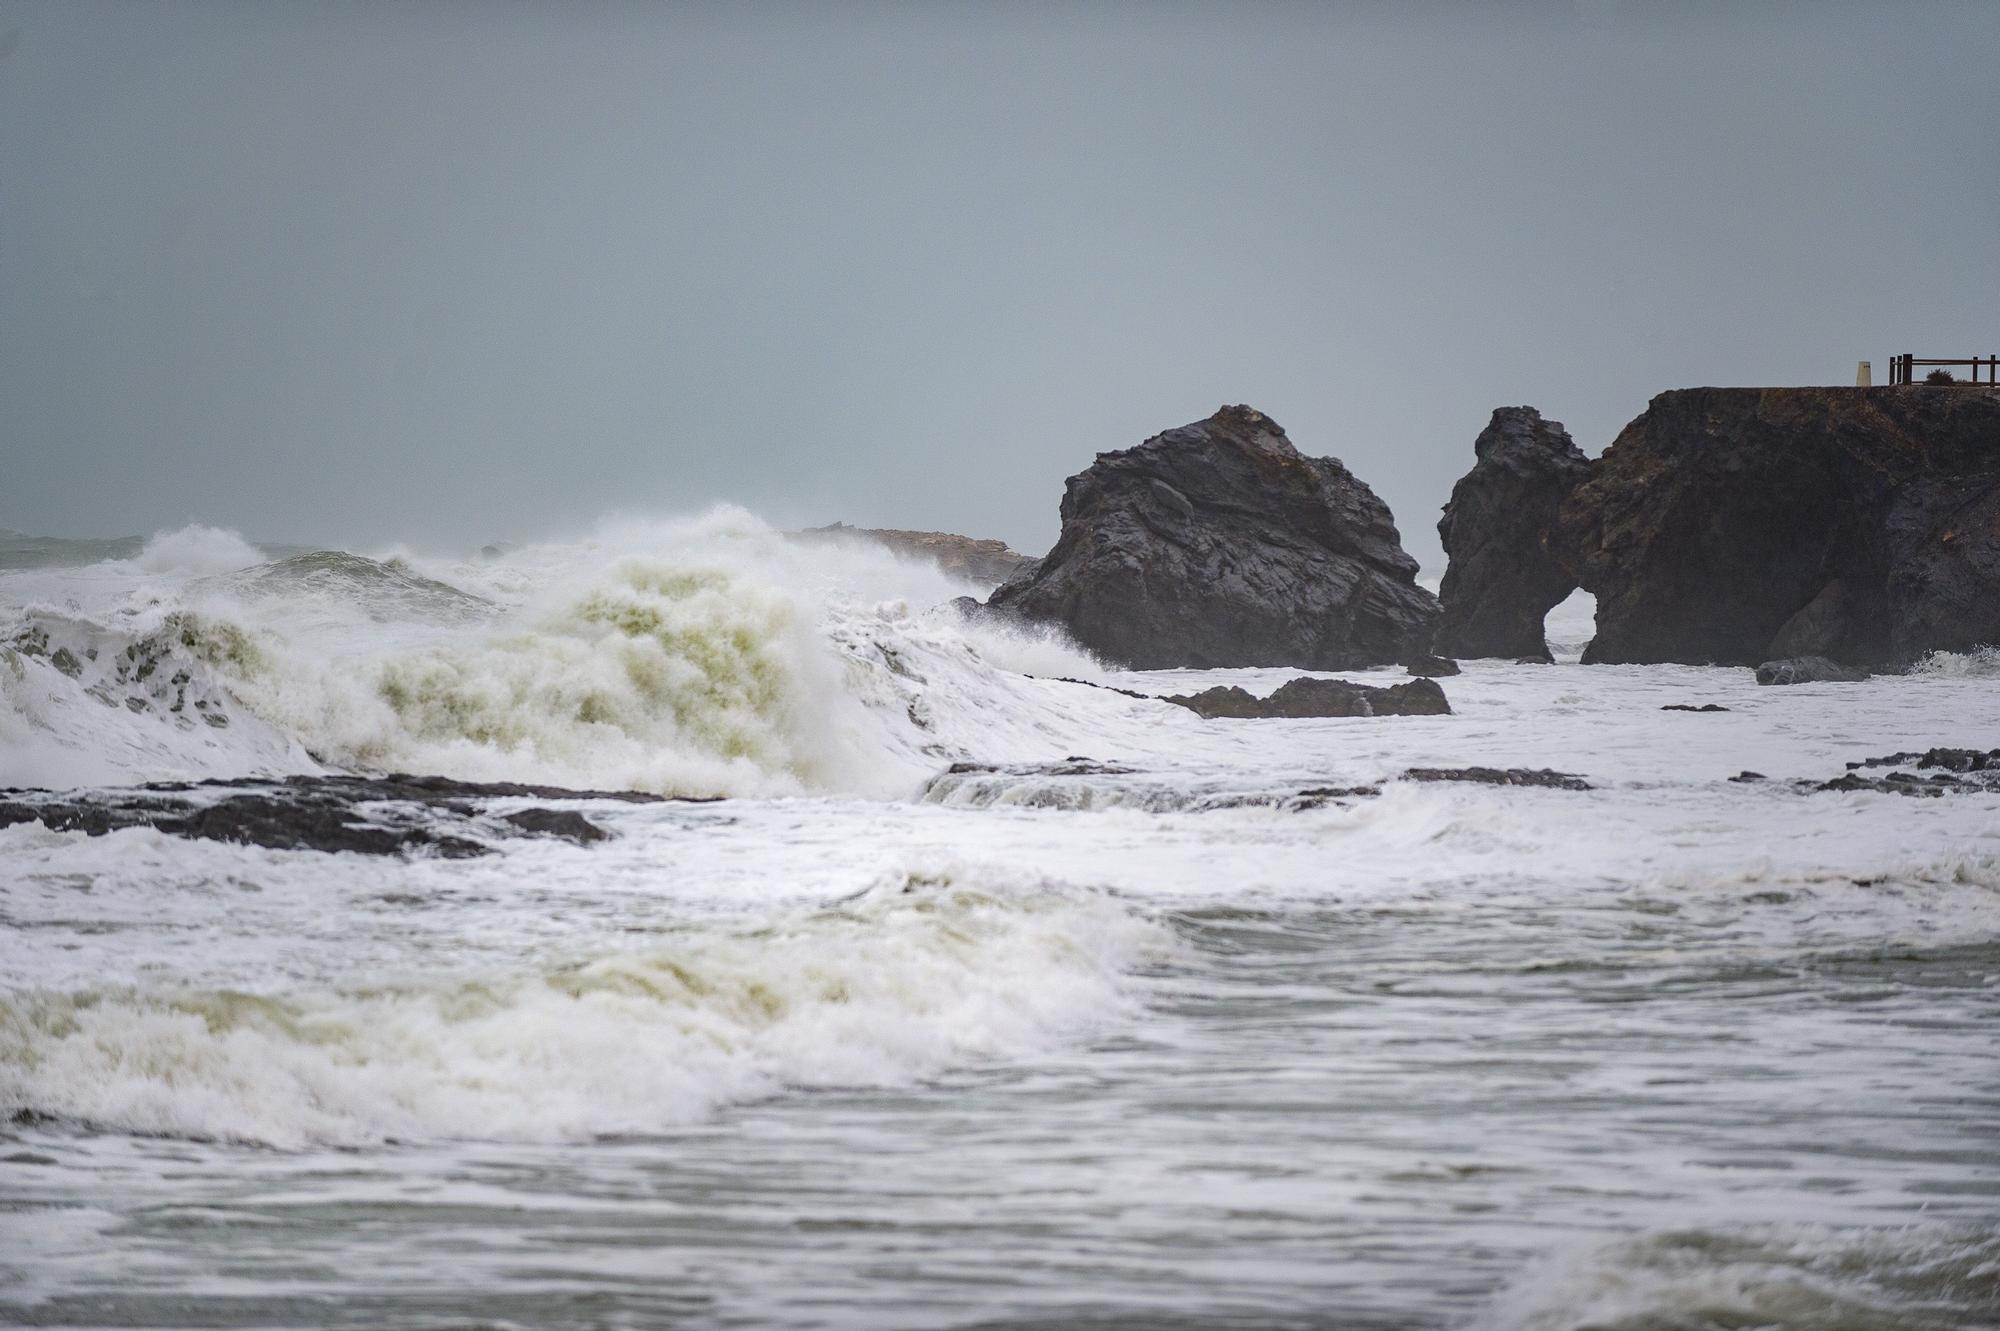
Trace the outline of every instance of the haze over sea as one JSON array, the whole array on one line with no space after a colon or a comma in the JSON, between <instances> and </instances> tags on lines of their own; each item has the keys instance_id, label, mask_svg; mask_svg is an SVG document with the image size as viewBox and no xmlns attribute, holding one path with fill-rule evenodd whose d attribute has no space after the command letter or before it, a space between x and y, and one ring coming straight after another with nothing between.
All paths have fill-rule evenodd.
<instances>
[{"instance_id":1,"label":"haze over sea","mask_svg":"<svg viewBox=\"0 0 2000 1331\"><path fill-rule=\"evenodd\" d=\"M639 805L575 802L612 840L499 839L479 858L337 856L120 831L0 830L0 1321L36 1326L1001 1326L1973 1328L2000 1321L2000 798L1799 791L1863 758L1994 734L2000 706L1989 657L1936 657L1908 676L1761 690L1743 668L1577 666L1591 607L1574 600L1550 619L1557 665L1466 662L1447 716L1224 722L1069 679L1158 694L1238 681L1261 693L1294 671L1112 672L1057 640L964 622L947 603L968 587L864 545L801 545L732 508L677 521L624 520L483 558L254 548L232 533L193 527L115 546L8 537L0 602L0 786L82 787L363 767L713 798ZM1476 764L1578 773L1585 791L1404 781L1408 768Z\"/></svg>"}]
</instances>

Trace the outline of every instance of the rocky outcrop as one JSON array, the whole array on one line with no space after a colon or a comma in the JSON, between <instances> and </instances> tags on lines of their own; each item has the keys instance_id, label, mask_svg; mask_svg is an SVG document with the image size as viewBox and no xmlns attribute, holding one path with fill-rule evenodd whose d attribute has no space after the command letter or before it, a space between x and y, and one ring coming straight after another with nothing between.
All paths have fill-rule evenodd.
<instances>
[{"instance_id":1,"label":"rocky outcrop","mask_svg":"<svg viewBox=\"0 0 2000 1331\"><path fill-rule=\"evenodd\" d=\"M1576 578L1549 547L1562 501L1587 477L1591 465L1559 422L1545 420L1537 410L1526 406L1498 408L1475 442L1476 464L1456 485L1437 528L1449 563L1440 588L1441 615L1435 641L1438 652L1457 657L1550 658L1543 631L1544 616L1576 589Z\"/></svg>"},{"instance_id":2,"label":"rocky outcrop","mask_svg":"<svg viewBox=\"0 0 2000 1331\"><path fill-rule=\"evenodd\" d=\"M1134 668L1278 666L1333 670L1397 662L1428 649L1437 616L1437 600L1414 582L1418 566L1403 549L1388 507L1337 460L1302 456L1275 422L1249 407L1225 407L1207 420L1165 432L1133 448L1100 454L1090 468L1069 479L1061 510L1062 534L1048 557L1005 582L987 602L989 611L1062 625L1079 643L1113 663Z\"/></svg>"},{"instance_id":3,"label":"rocky outcrop","mask_svg":"<svg viewBox=\"0 0 2000 1331\"><path fill-rule=\"evenodd\" d=\"M1661 394L1620 435L1563 504L1555 539L1598 604L1597 631L1585 661L1750 664L1803 652L1866 665L1903 664L1932 649L1962 650L2000 636L2000 393L1983 389L1901 386L1884 388L1689 389Z\"/></svg>"},{"instance_id":4,"label":"rocky outcrop","mask_svg":"<svg viewBox=\"0 0 2000 1331\"><path fill-rule=\"evenodd\" d=\"M971 538L948 533L894 529L864 529L837 522L829 526L806 529L796 534L806 540L860 540L883 546L901 556L931 561L949 574L969 582L989 586L1000 584L1023 566L1037 561L1008 547L1002 540Z\"/></svg>"},{"instance_id":5,"label":"rocky outcrop","mask_svg":"<svg viewBox=\"0 0 2000 1331\"><path fill-rule=\"evenodd\" d=\"M1302 676L1286 683L1261 700L1239 686L1217 686L1192 695L1170 695L1164 699L1211 719L1326 718L1407 715L1449 715L1450 707L1442 688L1427 677L1388 687L1375 687Z\"/></svg>"},{"instance_id":6,"label":"rocky outcrop","mask_svg":"<svg viewBox=\"0 0 2000 1331\"><path fill-rule=\"evenodd\" d=\"M1461 668L1457 662L1449 658L1427 654L1414 655L1405 661L1406 672L1411 676L1424 677L1447 677L1456 676L1462 673Z\"/></svg>"},{"instance_id":7,"label":"rocky outcrop","mask_svg":"<svg viewBox=\"0 0 2000 1331\"><path fill-rule=\"evenodd\" d=\"M2000 750L1935 748L1922 752L1904 752L1847 763L1846 774L1821 783L1803 783L1812 790L1839 792L1865 791L1917 797L1932 797L1954 794L1985 794L2000 789ZM1864 776L1863 769L1917 769L1913 770L1890 770L1883 777Z\"/></svg>"},{"instance_id":8,"label":"rocky outcrop","mask_svg":"<svg viewBox=\"0 0 2000 1331\"><path fill-rule=\"evenodd\" d=\"M610 836L579 811L533 806L499 813L487 807L491 801L522 798L650 803L661 797L633 792L601 792L508 783L470 783L439 777L396 774L379 778L344 775L154 783L135 788L86 792L0 791L0 826L37 821L53 831L80 831L94 837L131 827L149 827L168 835L291 850L344 851L378 855L423 852L451 859L492 853L497 841L518 837L552 837L587 846Z\"/></svg>"},{"instance_id":9,"label":"rocky outcrop","mask_svg":"<svg viewBox=\"0 0 2000 1331\"><path fill-rule=\"evenodd\" d=\"M1990 388L1907 386L1876 388L1689 389L1663 393L1581 474L1546 422L1524 409L1503 409L1481 437L1478 464L1460 483L1440 528L1450 555L1438 649L1458 655L1495 649L1502 635L1540 640L1538 617L1572 581L1597 597L1597 633L1583 655L1587 663L1752 664L1811 655L1867 667L1901 667L1934 650L1963 651L2000 641L2000 393ZM1539 487L1494 463L1492 457L1540 460ZM1568 485L1552 514L1546 496Z\"/></svg>"},{"instance_id":10,"label":"rocky outcrop","mask_svg":"<svg viewBox=\"0 0 2000 1331\"><path fill-rule=\"evenodd\" d=\"M1403 772L1403 779L1419 782L1461 782L1493 785L1534 787L1581 791L1594 789L1589 782L1574 774L1547 769L1498 769L1477 766L1457 769L1413 768Z\"/></svg>"}]
</instances>

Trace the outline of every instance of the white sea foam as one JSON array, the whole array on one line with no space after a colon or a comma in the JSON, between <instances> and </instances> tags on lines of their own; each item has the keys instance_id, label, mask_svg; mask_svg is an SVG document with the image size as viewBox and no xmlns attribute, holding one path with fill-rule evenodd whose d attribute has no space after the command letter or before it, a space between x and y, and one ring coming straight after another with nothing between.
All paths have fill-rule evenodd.
<instances>
[{"instance_id":1,"label":"white sea foam","mask_svg":"<svg viewBox=\"0 0 2000 1331\"><path fill-rule=\"evenodd\" d=\"M1945 678L1970 678L1987 679L2000 677L2000 647L1985 646L1966 653L1940 652L1930 653L1911 666L1909 674Z\"/></svg>"},{"instance_id":2,"label":"white sea foam","mask_svg":"<svg viewBox=\"0 0 2000 1331\"><path fill-rule=\"evenodd\" d=\"M1127 971L1166 945L1166 934L1104 895L962 869L897 877L848 900L737 922L694 923L641 950L599 956L526 974L493 974L431 986L364 985L284 993L115 987L82 993L17 992L0 1002L0 1114L26 1107L120 1130L295 1145L423 1137L559 1140L660 1131L702 1118L718 1106L791 1087L899 1085L980 1059L1022 1056L1104 1024L1128 1008Z\"/></svg>"},{"instance_id":3,"label":"white sea foam","mask_svg":"<svg viewBox=\"0 0 2000 1331\"><path fill-rule=\"evenodd\" d=\"M1094 662L1053 635L965 623L939 605L966 589L937 571L864 547L796 547L739 510L722 509L688 523L607 522L584 541L525 547L503 561L376 560L328 553L240 569L257 555L228 534L193 528L149 542L160 577L121 576L110 566L14 579L13 624L0 624L0 644L14 642L5 760L11 782L43 784L311 769L316 759L347 767L419 769L474 779L519 779L686 794L905 793L976 736L1010 749L1004 715L1021 692L1023 667L1080 677L1101 673ZM201 717L152 696L170 676L204 694ZM1034 754L1060 753L1059 728L1022 707L1020 731L1042 731ZM140 680L118 665L136 650L162 663Z\"/></svg>"}]
</instances>

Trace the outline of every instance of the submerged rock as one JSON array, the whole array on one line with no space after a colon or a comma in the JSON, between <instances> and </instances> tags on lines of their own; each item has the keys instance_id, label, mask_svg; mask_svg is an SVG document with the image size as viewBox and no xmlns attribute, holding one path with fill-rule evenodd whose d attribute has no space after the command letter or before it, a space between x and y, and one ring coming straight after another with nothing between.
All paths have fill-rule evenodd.
<instances>
[{"instance_id":1,"label":"submerged rock","mask_svg":"<svg viewBox=\"0 0 2000 1331\"><path fill-rule=\"evenodd\" d=\"M1282 685L1266 698L1258 699L1239 686L1219 686L1191 695L1171 695L1163 698L1212 719L1312 718L1450 714L1449 704L1441 687L1428 678L1387 687L1376 687L1301 676Z\"/></svg>"},{"instance_id":2,"label":"submerged rock","mask_svg":"<svg viewBox=\"0 0 2000 1331\"><path fill-rule=\"evenodd\" d=\"M1756 667L1755 676L1759 685L1789 685L1816 682L1859 682L1871 678L1869 671L1842 664L1822 656L1806 656L1765 662Z\"/></svg>"},{"instance_id":3,"label":"submerged rock","mask_svg":"<svg viewBox=\"0 0 2000 1331\"><path fill-rule=\"evenodd\" d=\"M1455 661L1446 657L1425 654L1412 658L1404 663L1408 674L1415 677L1447 677L1456 676L1462 673L1459 664Z\"/></svg>"},{"instance_id":4,"label":"submerged rock","mask_svg":"<svg viewBox=\"0 0 2000 1331\"><path fill-rule=\"evenodd\" d=\"M1793 785L1807 792L1872 792L1914 797L1932 797L1955 794L1976 794L2000 791L2000 750L1940 748L1920 752L1908 751L1847 762L1845 774L1825 781L1800 780ZM1889 770L1879 777L1864 774L1869 769L1915 769Z\"/></svg>"},{"instance_id":5,"label":"submerged rock","mask_svg":"<svg viewBox=\"0 0 2000 1331\"><path fill-rule=\"evenodd\" d=\"M1988 750L1945 748L1939 747L1920 752L1901 752L1896 754L1869 758L1847 764L1848 769L1913 766L1919 769L1937 769L1958 773L2000 771L2000 749Z\"/></svg>"},{"instance_id":6,"label":"submerged rock","mask_svg":"<svg viewBox=\"0 0 2000 1331\"><path fill-rule=\"evenodd\" d=\"M1590 464L1559 422L1545 420L1537 410L1524 406L1497 409L1475 442L1476 465L1456 484L1437 528L1449 563L1440 587L1441 616L1435 641L1437 650L1453 656L1551 659L1542 628L1546 614L1576 589L1576 578L1549 547L1562 501L1587 477Z\"/></svg>"},{"instance_id":7,"label":"submerged rock","mask_svg":"<svg viewBox=\"0 0 2000 1331\"><path fill-rule=\"evenodd\" d=\"M1413 768L1403 772L1403 779L1419 782L1465 782L1496 785L1552 788L1575 791L1586 791L1594 788L1579 775L1546 769L1499 769L1476 766L1457 769Z\"/></svg>"},{"instance_id":8,"label":"submerged rock","mask_svg":"<svg viewBox=\"0 0 2000 1331\"><path fill-rule=\"evenodd\" d=\"M1116 664L1137 668L1265 666L1335 669L1394 663L1428 649L1437 614L1437 600L1416 584L1417 563L1404 551L1388 507L1337 460L1302 456L1274 421L1247 406L1225 407L1207 420L1165 432L1133 448L1100 454L1090 468L1070 478L1062 504L1062 535L1046 559L1018 571L988 599L989 610L1062 625L1080 644Z\"/></svg>"},{"instance_id":9,"label":"submerged rock","mask_svg":"<svg viewBox=\"0 0 2000 1331\"><path fill-rule=\"evenodd\" d=\"M154 783L134 788L88 792L0 791L0 827L36 821L55 831L81 831L94 837L134 826L181 837L256 845L268 848L386 854L426 851L450 859L492 853L494 840L523 836L555 837L581 845L606 840L610 835L576 811L532 807L493 816L480 805L502 797L658 803L661 797L634 792L583 791L510 783L476 783L398 774L384 777L326 776Z\"/></svg>"},{"instance_id":10,"label":"submerged rock","mask_svg":"<svg viewBox=\"0 0 2000 1331\"><path fill-rule=\"evenodd\" d=\"M1702 705L1680 704L1670 704L1662 706L1659 710L1696 713L1715 713L1728 712L1732 709L1717 704L1710 703Z\"/></svg>"},{"instance_id":11,"label":"submerged rock","mask_svg":"<svg viewBox=\"0 0 2000 1331\"><path fill-rule=\"evenodd\" d=\"M1815 785L1811 789L1829 792L1850 792L1863 791L1917 797L1936 797L1954 793L1982 793L1994 788L1988 783L1967 781L1947 774L1937 774L1927 778L1908 772L1892 772L1881 778L1868 778L1853 771Z\"/></svg>"}]
</instances>

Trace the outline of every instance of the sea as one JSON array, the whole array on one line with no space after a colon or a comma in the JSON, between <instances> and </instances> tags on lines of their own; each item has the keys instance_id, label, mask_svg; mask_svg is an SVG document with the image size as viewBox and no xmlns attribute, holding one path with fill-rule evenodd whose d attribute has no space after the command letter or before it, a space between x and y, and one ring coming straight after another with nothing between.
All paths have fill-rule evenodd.
<instances>
[{"instance_id":1,"label":"sea","mask_svg":"<svg viewBox=\"0 0 2000 1331\"><path fill-rule=\"evenodd\" d=\"M0 787L77 791L264 775L406 772L673 796L659 803L516 799L586 813L607 842L499 836L476 858L269 849L128 828L97 837L29 822L0 829L0 1325L77 1328L1474 1328L1486 1331L1919 1331L2000 1326L2000 794L1817 789L1872 756L2000 745L2000 653L1944 656L1862 683L1759 687L1747 668L1581 666L1593 607L1578 596L1550 616L1555 665L1472 660L1444 684L1450 716L1211 721L1155 698L1225 683L1265 693L1296 670L1118 672L1052 634L966 620L952 600L983 591L864 543L799 542L736 508L686 518L609 518L572 537L476 552L264 546L206 526L102 543L0 534ZM1584 789L1413 779L1413 769L1564 772Z\"/></svg>"}]
</instances>

